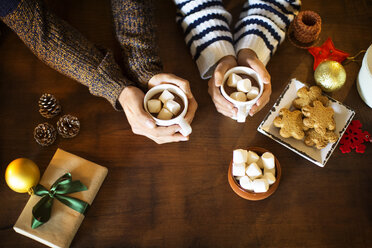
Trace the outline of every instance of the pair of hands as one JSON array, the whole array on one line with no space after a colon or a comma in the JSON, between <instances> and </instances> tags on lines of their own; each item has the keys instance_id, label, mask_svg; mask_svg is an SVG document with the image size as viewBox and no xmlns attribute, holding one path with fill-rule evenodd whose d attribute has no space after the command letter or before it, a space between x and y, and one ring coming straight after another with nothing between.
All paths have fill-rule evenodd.
<instances>
[{"instance_id":1,"label":"pair of hands","mask_svg":"<svg viewBox=\"0 0 372 248\"><path fill-rule=\"evenodd\" d=\"M226 56L221 59L218 63L211 78L208 83L208 91L216 107L217 111L226 116L231 118L237 116L237 110L232 103L226 100L222 95L220 91L220 86L222 85L224 76L227 71L232 68L238 66L244 66L249 67L256 71L263 80L264 85L264 89L262 94L254 106L250 109L249 115L252 116L263 108L269 101L271 93L271 78L265 67L261 61L257 58L256 54L253 50L249 49L243 49L239 51L237 59L233 56Z\"/></svg>"},{"instance_id":2,"label":"pair of hands","mask_svg":"<svg viewBox=\"0 0 372 248\"><path fill-rule=\"evenodd\" d=\"M133 133L145 136L159 144L172 142L187 141L190 137L186 137L179 133L180 129L180 125L174 125L166 127L160 127L156 125L155 121L150 114L145 111L143 106L144 94L142 90L133 86L127 86L122 92L119 97L119 101L125 113L129 123L132 129ZM162 83L169 83L179 86L185 93L189 102L187 114L185 116L185 120L190 124L191 124L198 106L196 101L191 92L189 82L172 74L160 73L151 78L148 83L148 87L151 88Z\"/></svg>"},{"instance_id":3,"label":"pair of hands","mask_svg":"<svg viewBox=\"0 0 372 248\"><path fill-rule=\"evenodd\" d=\"M234 105L225 99L222 95L219 88L222 84L224 74L230 69L238 65L250 67L260 75L264 83L264 89L262 95L250 111L250 116L252 116L266 105L269 101L271 93L271 80L270 76L262 62L258 59L254 51L250 49L243 49L239 51L237 60L232 56L226 56L221 59L216 67L212 77L208 83L209 87L208 91L215 105L218 112L230 118L236 116L237 110ZM190 138L184 136L179 133L180 129L179 125L174 125L166 127L158 127L151 115L144 110L143 105L144 93L138 88L130 85L123 90L119 97L119 101L122 106L134 134L145 136L159 144L173 142L186 141ZM162 83L168 83L175 84L183 90L188 98L189 104L187 113L185 117L186 121L191 124L198 106L196 101L191 92L189 82L172 74L161 73L152 77L148 83L149 89Z\"/></svg>"}]
</instances>

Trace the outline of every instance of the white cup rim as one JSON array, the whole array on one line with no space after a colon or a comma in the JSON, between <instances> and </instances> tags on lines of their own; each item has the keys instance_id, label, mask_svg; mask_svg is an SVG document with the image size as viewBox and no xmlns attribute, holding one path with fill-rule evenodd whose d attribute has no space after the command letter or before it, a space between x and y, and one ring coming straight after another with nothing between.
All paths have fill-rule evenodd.
<instances>
[{"instance_id":1,"label":"white cup rim","mask_svg":"<svg viewBox=\"0 0 372 248\"><path fill-rule=\"evenodd\" d=\"M238 66L232 68L225 73L222 85L220 87L222 93L226 99L236 105L250 105L256 102L261 95L262 95L263 89L263 83L261 78L256 71L248 67L242 66ZM229 96L226 92L224 88L224 84L225 84L228 78L232 73L236 73L245 74L251 76L256 80L260 87L259 92L259 93L255 98L248 101L243 101L245 102L235 100Z\"/></svg>"},{"instance_id":2,"label":"white cup rim","mask_svg":"<svg viewBox=\"0 0 372 248\"><path fill-rule=\"evenodd\" d=\"M188 99L184 91L179 87L175 85L167 83L163 83L158 85L157 85L148 90L144 98L144 105L145 111L151 115L157 122L158 124L163 125L168 125L175 124L175 122L177 122L185 116L188 108ZM154 116L148 111L147 102L149 100L156 94L159 93L158 90L168 90L172 93L176 94L182 99L184 106L184 108L182 112L172 119L166 120L159 119Z\"/></svg>"}]
</instances>

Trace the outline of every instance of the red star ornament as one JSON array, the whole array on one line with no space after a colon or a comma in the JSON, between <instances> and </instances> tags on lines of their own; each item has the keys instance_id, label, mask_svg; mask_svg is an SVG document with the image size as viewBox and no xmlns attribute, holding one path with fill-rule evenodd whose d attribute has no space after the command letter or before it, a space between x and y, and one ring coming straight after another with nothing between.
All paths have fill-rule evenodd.
<instances>
[{"instance_id":1,"label":"red star ornament","mask_svg":"<svg viewBox=\"0 0 372 248\"><path fill-rule=\"evenodd\" d=\"M319 47L312 47L307 50L313 55L314 59L314 68L313 66L314 71L320 63L326 60L330 60L339 62L340 63L348 57L351 55L343 51L339 50L335 48L331 38L330 37Z\"/></svg>"}]
</instances>

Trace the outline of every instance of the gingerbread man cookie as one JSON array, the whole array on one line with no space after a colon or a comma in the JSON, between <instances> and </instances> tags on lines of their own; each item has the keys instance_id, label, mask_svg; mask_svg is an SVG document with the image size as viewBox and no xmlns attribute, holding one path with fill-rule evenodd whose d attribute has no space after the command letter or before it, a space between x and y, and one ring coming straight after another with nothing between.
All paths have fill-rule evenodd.
<instances>
[{"instance_id":1,"label":"gingerbread man cookie","mask_svg":"<svg viewBox=\"0 0 372 248\"><path fill-rule=\"evenodd\" d=\"M333 131L325 131L327 132L323 135L322 135L318 133L313 129L310 129L310 130L306 132L306 136L304 141L306 145L310 146L314 146L318 149L321 149L327 146L328 143L333 143L337 141L338 137Z\"/></svg>"},{"instance_id":2,"label":"gingerbread man cookie","mask_svg":"<svg viewBox=\"0 0 372 248\"><path fill-rule=\"evenodd\" d=\"M334 110L330 107L324 107L322 103L321 102L316 100L313 103L314 106L312 107L309 105L303 107L302 110L303 115L308 118L304 118L303 121L304 126L315 129L315 131L321 135L325 135L326 131L329 130L334 130L336 126L334 119L333 120Z\"/></svg>"},{"instance_id":3,"label":"gingerbread man cookie","mask_svg":"<svg viewBox=\"0 0 372 248\"><path fill-rule=\"evenodd\" d=\"M289 110L285 108L284 108L279 111L279 116L275 118L273 123L275 126L280 128L280 132L279 133L282 137L286 138L293 137L299 140L303 139L305 134L303 130L307 130L303 123L301 111L297 110L296 110L292 112Z\"/></svg>"},{"instance_id":4,"label":"gingerbread man cookie","mask_svg":"<svg viewBox=\"0 0 372 248\"><path fill-rule=\"evenodd\" d=\"M312 103L316 100L320 101L325 106L327 106L329 101L327 97L322 95L322 93L321 89L317 86L313 86L308 89L307 87L303 87L297 91L297 96L299 97L292 101L293 106L299 109L307 105L313 106Z\"/></svg>"}]
</instances>

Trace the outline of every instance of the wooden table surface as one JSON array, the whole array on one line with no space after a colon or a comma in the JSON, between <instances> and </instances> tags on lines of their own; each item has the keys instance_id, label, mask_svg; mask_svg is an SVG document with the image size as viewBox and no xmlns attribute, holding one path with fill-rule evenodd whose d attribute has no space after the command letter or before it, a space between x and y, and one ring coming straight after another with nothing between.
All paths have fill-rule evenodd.
<instances>
[{"instance_id":1,"label":"wooden table surface","mask_svg":"<svg viewBox=\"0 0 372 248\"><path fill-rule=\"evenodd\" d=\"M171 72L189 80L199 107L192 125L193 132L188 142L158 145L145 137L134 135L123 113L115 111L106 100L90 95L87 88L49 68L35 57L13 32L1 23L0 50L0 161L1 165L0 206L0 247L44 247L39 243L14 232L12 228L28 199L28 195L12 192L4 182L5 166L17 157L26 157L35 161L43 173L57 147L107 167L109 173L72 243L71 247L372 247L372 145L368 143L365 154L359 154L354 151L345 155L337 148L324 168L319 167L258 132L256 129L292 77L310 84L315 84L313 76L313 58L307 51L296 48L286 39L266 67L272 77L272 93L270 103L260 112L242 125L217 113L207 91L207 81L200 79L197 69L184 43L182 31L175 23L175 8L172 1L155 1L157 5L156 18L161 55L166 72ZM335 1L309 0L303 2L302 10L315 10L322 18L321 43L331 36L337 48L353 54L368 47L372 42L372 2L363 0ZM232 191L227 180L227 172L233 149L250 146L264 147L276 155L282 166L282 178L278 190L269 198L256 202L242 199ZM121 58L120 51L112 26L109 1L69 1L49 1L48 5L61 17L77 28L92 41L113 49L118 62ZM33 139L33 130L36 125L45 121L38 113L37 99L45 92L52 93L60 100L64 113L74 114L81 120L81 130L78 136L72 139L59 139L51 147L41 147ZM344 88L329 95L356 110L355 118L361 121L363 129L372 133L372 110L359 97L356 87L356 80L361 62L345 64L347 79ZM237 16L243 1L226 1L226 8Z\"/></svg>"}]
</instances>

